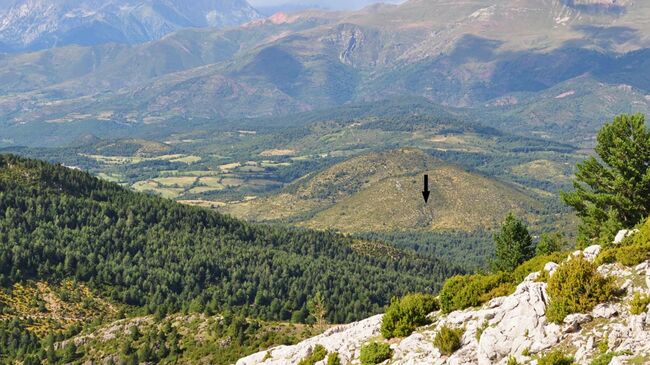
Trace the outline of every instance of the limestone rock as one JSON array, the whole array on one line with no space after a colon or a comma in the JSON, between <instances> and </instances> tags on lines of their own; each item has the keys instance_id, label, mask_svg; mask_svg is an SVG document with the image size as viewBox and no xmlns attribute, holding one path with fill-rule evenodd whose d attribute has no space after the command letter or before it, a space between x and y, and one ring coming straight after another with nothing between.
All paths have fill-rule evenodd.
<instances>
[{"instance_id":1,"label":"limestone rock","mask_svg":"<svg viewBox=\"0 0 650 365\"><path fill-rule=\"evenodd\" d=\"M592 262L595 260L600 253L602 249L600 245L593 245L584 249L583 254L585 259Z\"/></svg>"},{"instance_id":2,"label":"limestone rock","mask_svg":"<svg viewBox=\"0 0 650 365\"><path fill-rule=\"evenodd\" d=\"M564 326L565 324L564 331L566 333L573 333L579 331L582 325L583 324L589 322L593 319L591 315L587 314L571 314L566 316L564 320Z\"/></svg>"},{"instance_id":3,"label":"limestone rock","mask_svg":"<svg viewBox=\"0 0 650 365\"><path fill-rule=\"evenodd\" d=\"M552 276L558 267L559 265L553 262L547 262L544 267L544 271L546 271Z\"/></svg>"},{"instance_id":4,"label":"limestone rock","mask_svg":"<svg viewBox=\"0 0 650 365\"><path fill-rule=\"evenodd\" d=\"M614 241L615 244L620 244L625 238L630 236L638 232L640 230L636 229L632 229L634 230L620 230L616 235Z\"/></svg>"},{"instance_id":5,"label":"limestone rock","mask_svg":"<svg viewBox=\"0 0 650 365\"><path fill-rule=\"evenodd\" d=\"M619 314L617 307L613 304L609 303L600 303L602 304L598 304L592 311L592 314L594 318L604 318L608 319L613 317Z\"/></svg>"}]
</instances>

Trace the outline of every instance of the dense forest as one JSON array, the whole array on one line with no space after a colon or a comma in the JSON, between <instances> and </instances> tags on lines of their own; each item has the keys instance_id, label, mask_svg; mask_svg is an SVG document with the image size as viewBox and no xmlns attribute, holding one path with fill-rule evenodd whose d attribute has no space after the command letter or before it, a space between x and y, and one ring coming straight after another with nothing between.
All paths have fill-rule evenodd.
<instances>
[{"instance_id":1,"label":"dense forest","mask_svg":"<svg viewBox=\"0 0 650 365\"><path fill-rule=\"evenodd\" d=\"M431 258L404 253L387 256L354 251L352 240L333 233L297 230L270 226L255 226L203 209L184 206L159 198L130 192L114 184L96 179L83 172L4 154L0 159L0 211L5 212L0 219L0 282L4 288L16 282L32 279L60 280L68 277L85 282L113 300L155 311L175 311L189 306L210 311L234 310L244 315L267 319L304 321L307 316L307 300L318 291L323 293L329 309L327 319L333 323L355 320L380 311L392 296L416 290L431 291L437 289L441 279L456 271Z\"/></svg>"}]
</instances>

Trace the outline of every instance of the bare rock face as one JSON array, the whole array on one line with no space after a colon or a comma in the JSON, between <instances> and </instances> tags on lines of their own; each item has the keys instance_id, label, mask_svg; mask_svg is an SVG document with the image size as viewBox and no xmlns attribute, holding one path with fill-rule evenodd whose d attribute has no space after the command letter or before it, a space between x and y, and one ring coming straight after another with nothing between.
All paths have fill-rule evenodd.
<instances>
[{"instance_id":1,"label":"bare rock face","mask_svg":"<svg viewBox=\"0 0 650 365\"><path fill-rule=\"evenodd\" d=\"M526 349L537 352L551 347L557 343L561 332L559 326L547 323L545 316L546 306L548 301L545 283L524 282L519 286L514 294L506 298L502 305L496 309L497 313L489 322L491 326L484 331L479 342L477 358L477 364L486 365L496 363L512 354L520 354Z\"/></svg>"},{"instance_id":2,"label":"bare rock face","mask_svg":"<svg viewBox=\"0 0 650 365\"><path fill-rule=\"evenodd\" d=\"M650 358L650 310L639 315L630 315L629 302L634 292L650 293L644 279L650 268L650 263L645 263L634 268L628 268L618 264L600 265L599 272L603 275L615 277L617 283L630 283L627 292L621 297L612 302L599 304L589 313L578 313L567 316L562 324L549 323L545 315L549 299L546 292L546 283L534 281L540 273L532 273L518 286L513 294L493 299L479 308L456 311L446 315L440 312L432 313L433 324L418 329L408 337L389 341L394 354L389 362L393 365L496 365L505 365L512 356L521 364L536 364L535 357L555 348L561 348L579 364L590 364L593 359L600 355L599 344L606 343L609 351L633 355L621 355L614 358L610 364L627 364L631 358ZM361 346L370 341L380 339L381 314L362 321L330 329L322 335L307 340L293 346L281 346L249 356L238 361L236 365L271 364L296 364L308 354L315 345L320 344L330 352L338 352L343 364L360 364L359 358ZM433 345L436 335L443 326L465 329L461 342L461 348L450 356L445 356ZM591 247L570 256L583 255L589 259L594 259L601 247ZM547 263L545 270L551 272L556 269L557 263ZM317 365L325 365L324 360Z\"/></svg>"},{"instance_id":3,"label":"bare rock face","mask_svg":"<svg viewBox=\"0 0 650 365\"><path fill-rule=\"evenodd\" d=\"M296 364L310 353L313 348L318 344L323 345L328 352L338 352L339 357L344 364L358 358L361 346L372 338L380 335L380 328L382 315L377 315L364 320L346 325L339 326L328 330L321 335L311 338L293 346L280 346L248 356L237 361L236 365L253 365L260 364L287 365Z\"/></svg>"}]
</instances>

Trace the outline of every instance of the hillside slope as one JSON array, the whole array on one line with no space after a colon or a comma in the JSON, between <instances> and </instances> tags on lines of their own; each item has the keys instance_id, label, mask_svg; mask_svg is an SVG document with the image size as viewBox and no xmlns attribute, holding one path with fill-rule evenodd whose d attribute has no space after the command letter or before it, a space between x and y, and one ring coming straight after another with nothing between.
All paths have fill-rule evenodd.
<instances>
[{"instance_id":1,"label":"hillside slope","mask_svg":"<svg viewBox=\"0 0 650 365\"><path fill-rule=\"evenodd\" d=\"M329 233L252 225L203 209L184 206L164 199L130 192L114 184L93 178L82 172L7 155L0 155L0 208L4 213L0 219L0 285L5 288L30 280L58 281L72 279L85 283L93 290L120 303L174 312L192 304L209 311L233 311L257 318L287 320L306 311L306 301L318 291L327 296L329 322L344 322L379 311L395 295L414 290L432 290L439 287L441 279L457 271L432 258L393 249L384 245L360 242ZM362 278L373 277L376 284L369 285Z\"/></svg>"},{"instance_id":2,"label":"hillside slope","mask_svg":"<svg viewBox=\"0 0 650 365\"><path fill-rule=\"evenodd\" d=\"M282 220L296 222L300 225L320 229L334 229L346 232L389 231L402 230L462 230L469 231L482 227L490 227L500 221L508 212L513 211L523 214L540 205L535 199L535 195L508 184L465 171L437 160L422 150L410 148L381 152L371 152L337 164L317 174L305 177L287 188L285 192L265 198L228 205L222 208L226 212L246 219L264 221ZM423 174L429 174L431 194L430 203L425 205L421 195Z\"/></svg>"}]
</instances>

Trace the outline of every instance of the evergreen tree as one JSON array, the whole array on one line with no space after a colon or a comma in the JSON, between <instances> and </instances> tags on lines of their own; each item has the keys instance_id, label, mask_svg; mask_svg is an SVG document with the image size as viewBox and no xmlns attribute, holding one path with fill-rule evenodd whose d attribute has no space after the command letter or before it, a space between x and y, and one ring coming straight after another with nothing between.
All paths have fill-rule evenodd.
<instances>
[{"instance_id":1,"label":"evergreen tree","mask_svg":"<svg viewBox=\"0 0 650 365\"><path fill-rule=\"evenodd\" d=\"M541 235L540 241L536 247L536 255L539 256L548 255L555 252L561 251L565 245L564 236L560 233L556 233L550 234L546 233Z\"/></svg>"},{"instance_id":2,"label":"evergreen tree","mask_svg":"<svg viewBox=\"0 0 650 365\"><path fill-rule=\"evenodd\" d=\"M493 263L493 269L496 271L512 271L519 265L525 261L533 257L533 250L532 239L525 224L512 213L507 216L499 234L495 234L494 239L496 247L496 259Z\"/></svg>"},{"instance_id":3,"label":"evergreen tree","mask_svg":"<svg viewBox=\"0 0 650 365\"><path fill-rule=\"evenodd\" d=\"M308 301L308 307L310 314L315 320L317 325L320 330L323 330L326 323L327 308L324 300L320 291L312 298L312 299Z\"/></svg>"},{"instance_id":4,"label":"evergreen tree","mask_svg":"<svg viewBox=\"0 0 650 365\"><path fill-rule=\"evenodd\" d=\"M650 214L650 130L646 125L642 114L617 116L612 123L605 124L598 134L596 152L599 158L591 157L578 165L573 192L562 192L562 198L564 202L575 209L582 220L579 230L579 243L584 246L594 242L604 244L610 243L616 231L622 228L633 228Z\"/></svg>"}]
</instances>

